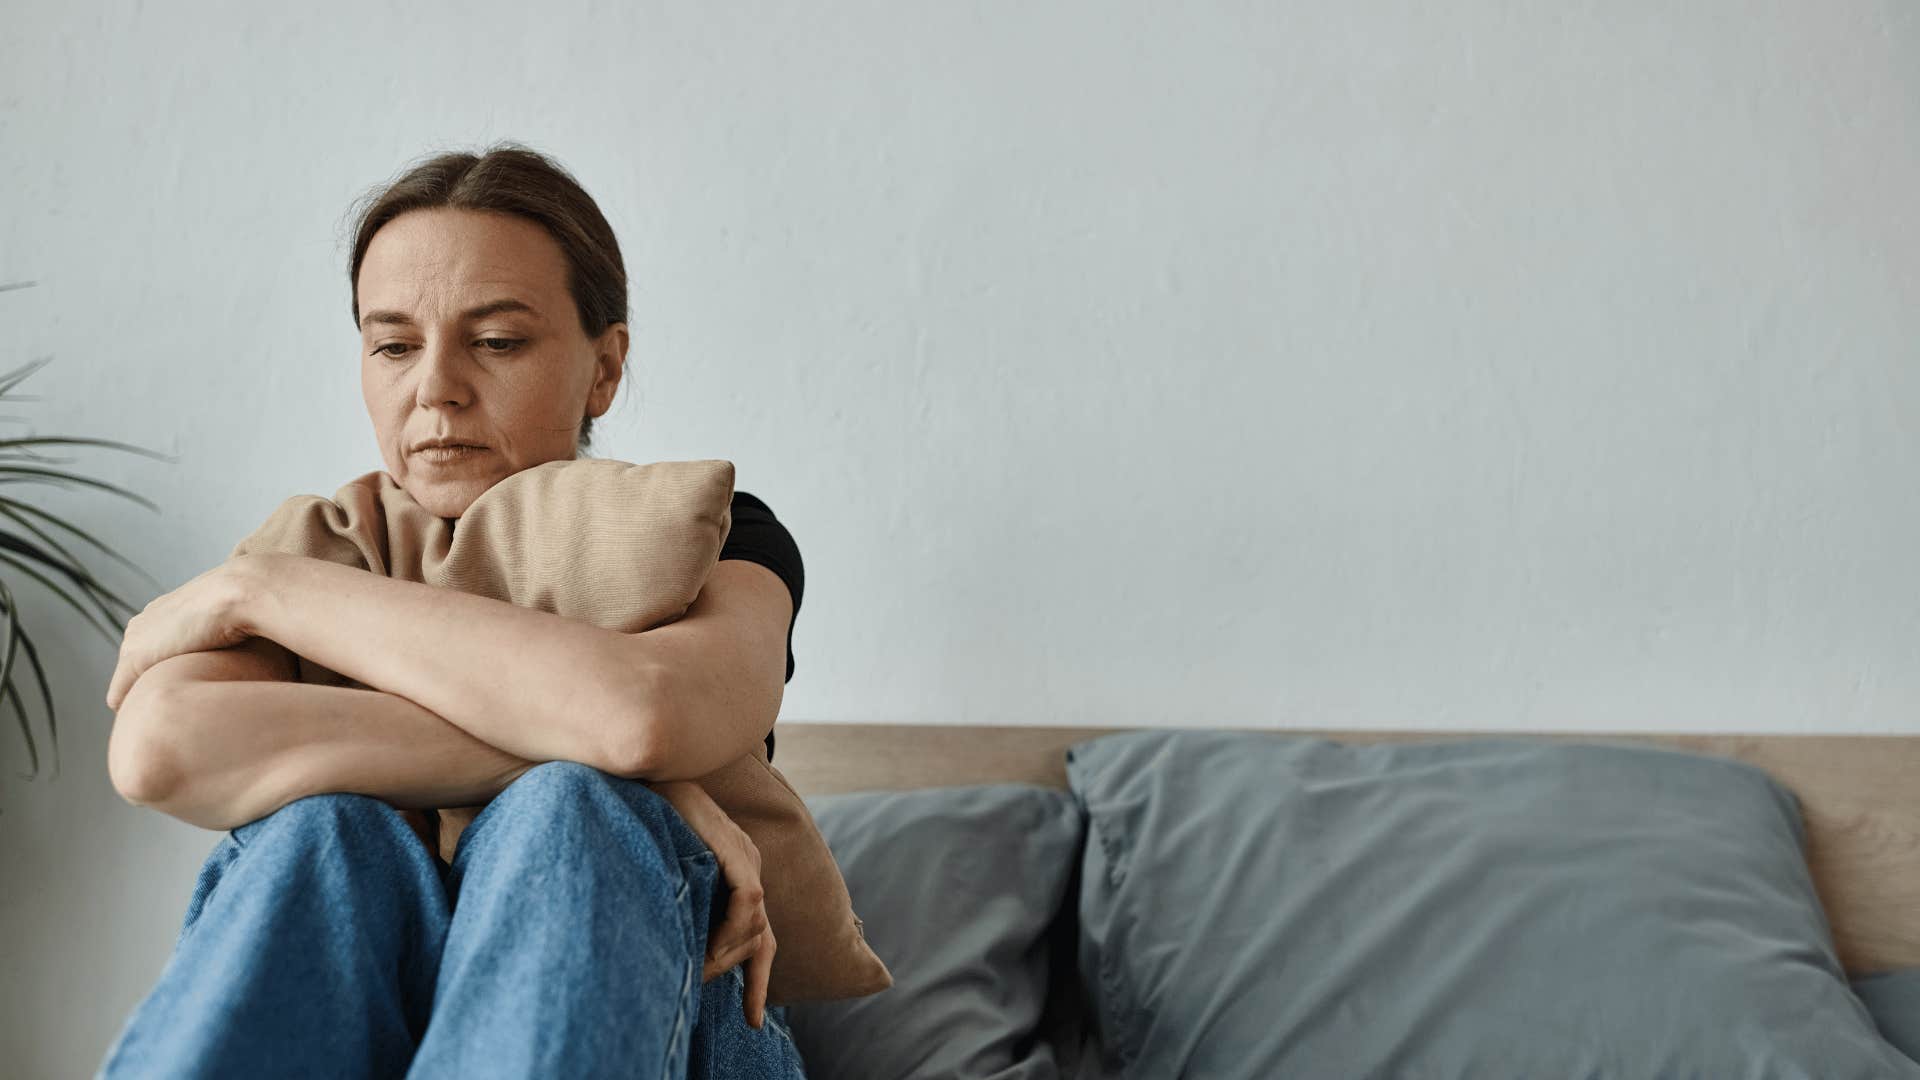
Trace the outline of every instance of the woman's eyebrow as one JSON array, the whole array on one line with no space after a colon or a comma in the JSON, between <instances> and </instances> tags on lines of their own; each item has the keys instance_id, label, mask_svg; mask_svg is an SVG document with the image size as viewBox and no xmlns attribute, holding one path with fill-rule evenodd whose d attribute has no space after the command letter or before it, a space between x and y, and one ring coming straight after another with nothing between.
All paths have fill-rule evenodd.
<instances>
[{"instance_id":1,"label":"woman's eyebrow","mask_svg":"<svg viewBox=\"0 0 1920 1080\"><path fill-rule=\"evenodd\" d=\"M539 313L531 306L517 299L504 298L480 305L461 313L463 321L473 321L490 315L509 312L524 313L538 317ZM404 312L389 309L370 312L363 315L360 325L362 329L375 324L383 324L409 326L414 325L414 320Z\"/></svg>"}]
</instances>

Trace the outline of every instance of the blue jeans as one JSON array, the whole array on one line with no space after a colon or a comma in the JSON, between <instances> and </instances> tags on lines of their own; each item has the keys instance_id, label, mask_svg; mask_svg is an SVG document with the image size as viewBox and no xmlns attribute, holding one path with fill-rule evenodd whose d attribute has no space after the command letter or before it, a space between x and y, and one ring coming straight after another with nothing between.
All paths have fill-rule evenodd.
<instances>
[{"instance_id":1,"label":"blue jeans","mask_svg":"<svg viewBox=\"0 0 1920 1080\"><path fill-rule=\"evenodd\" d=\"M174 952L152 991L128 1019L97 1075L104 1077L593 1077L805 1079L783 1007L770 1006L759 1031L745 1022L743 964L704 984L700 980L709 931L719 927L730 891L713 854L666 799L647 786L576 762L554 761L532 767L485 806L463 832L451 866L428 849L396 810L377 798L345 793L305 797L230 832L209 855L199 875Z\"/></svg>"}]
</instances>

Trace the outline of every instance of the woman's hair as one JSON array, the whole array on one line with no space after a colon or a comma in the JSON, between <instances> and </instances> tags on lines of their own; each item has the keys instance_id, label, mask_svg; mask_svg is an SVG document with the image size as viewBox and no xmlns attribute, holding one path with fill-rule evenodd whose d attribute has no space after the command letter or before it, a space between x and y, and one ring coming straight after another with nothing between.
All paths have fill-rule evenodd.
<instances>
[{"instance_id":1,"label":"woman's hair","mask_svg":"<svg viewBox=\"0 0 1920 1080\"><path fill-rule=\"evenodd\" d=\"M628 321L627 279L617 238L595 202L565 169L542 154L511 140L497 142L480 153L441 152L407 168L399 177L364 194L355 204L354 245L349 269L353 322L359 324L357 281L362 263L376 231L400 214L416 209L451 208L515 214L541 224L560 246L569 268L567 288L575 303L583 331L592 339L614 324ZM583 416L577 437L580 452L588 448L593 417Z\"/></svg>"}]
</instances>

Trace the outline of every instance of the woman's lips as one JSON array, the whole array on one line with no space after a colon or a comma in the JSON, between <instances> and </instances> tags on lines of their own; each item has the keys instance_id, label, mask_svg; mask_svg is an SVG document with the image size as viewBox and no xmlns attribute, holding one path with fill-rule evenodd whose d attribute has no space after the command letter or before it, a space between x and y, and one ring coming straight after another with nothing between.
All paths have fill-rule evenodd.
<instances>
[{"instance_id":1,"label":"woman's lips","mask_svg":"<svg viewBox=\"0 0 1920 1080\"><path fill-rule=\"evenodd\" d=\"M484 446L444 446L426 447L416 451L416 455L433 464L451 464L471 460L488 451Z\"/></svg>"}]
</instances>

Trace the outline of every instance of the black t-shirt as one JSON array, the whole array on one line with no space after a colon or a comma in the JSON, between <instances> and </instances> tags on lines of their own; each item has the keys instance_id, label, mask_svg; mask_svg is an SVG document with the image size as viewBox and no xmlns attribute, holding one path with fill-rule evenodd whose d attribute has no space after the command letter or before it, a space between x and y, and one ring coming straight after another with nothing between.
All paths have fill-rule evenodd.
<instances>
[{"instance_id":1,"label":"black t-shirt","mask_svg":"<svg viewBox=\"0 0 1920 1080\"><path fill-rule=\"evenodd\" d=\"M804 569L800 553L790 533L763 501L746 492L735 489L731 505L731 527L718 558L722 560L737 559L758 563L772 570L786 583L793 601L793 609L787 633L786 681L791 681L795 665L792 649L792 629L800 607L804 586ZM771 762L775 745L774 733L770 731L766 738L768 757Z\"/></svg>"}]
</instances>

